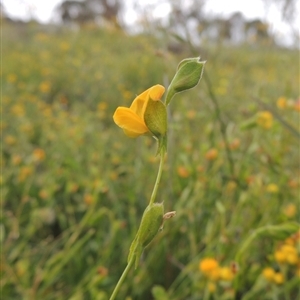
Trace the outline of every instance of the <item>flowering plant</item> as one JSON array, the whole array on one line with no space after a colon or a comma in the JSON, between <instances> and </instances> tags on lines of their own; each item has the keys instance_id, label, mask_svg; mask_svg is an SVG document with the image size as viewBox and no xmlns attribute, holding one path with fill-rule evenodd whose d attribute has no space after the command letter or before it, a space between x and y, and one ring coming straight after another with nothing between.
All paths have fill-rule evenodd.
<instances>
[{"instance_id":1,"label":"flowering plant","mask_svg":"<svg viewBox=\"0 0 300 300\"><path fill-rule=\"evenodd\" d=\"M205 62L200 61L199 57L185 59L179 63L176 73L166 92L165 101L161 100L165 90L163 86L158 84L149 88L134 99L130 107L118 107L113 116L114 122L121 128L128 137L135 138L144 135L152 135L158 142L158 150L157 152L160 156L160 162L157 177L149 203L143 214L140 226L130 247L129 253L127 261L127 265L112 294L110 300L114 300L129 270L134 263L136 269L139 263L140 257L143 251L163 227L164 220L168 219L176 215L175 211L169 212L164 214L164 208L163 203L155 202L158 186L161 178L164 159L167 149L167 107L176 94L194 87L198 84L201 79Z\"/></svg>"}]
</instances>

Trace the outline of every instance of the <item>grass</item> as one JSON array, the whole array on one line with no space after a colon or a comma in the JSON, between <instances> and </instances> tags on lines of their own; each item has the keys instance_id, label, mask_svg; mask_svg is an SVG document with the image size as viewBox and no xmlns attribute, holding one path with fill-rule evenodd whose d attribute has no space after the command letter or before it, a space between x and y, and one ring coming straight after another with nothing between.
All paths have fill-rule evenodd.
<instances>
[{"instance_id":1,"label":"grass","mask_svg":"<svg viewBox=\"0 0 300 300\"><path fill-rule=\"evenodd\" d=\"M2 245L1 276L1 291L3 299L107 299L125 266L130 244L138 228L142 213L150 197L158 166L154 141L149 138L128 139L112 121L112 115L117 106L129 106L135 96L152 85L159 83L166 85L175 73L177 62L193 54L187 53L176 56L165 51L166 43L149 36L130 37L120 32L95 29L85 29L75 32L61 29L57 32L46 31L31 26L22 32L3 24L2 110L1 241ZM299 236L294 235L297 230L299 218L299 140L281 121L285 121L299 132L299 85L298 52L293 50L250 46L215 48L211 46L203 50L202 59L207 60L204 77L199 85L190 92L177 95L170 105L169 148L157 199L164 202L166 211L176 210L177 214L145 251L138 270L131 270L120 291L120 299L154 299L159 300L210 299L296 299L299 295ZM238 270L233 280L225 280L218 276L214 282L210 276L199 269L199 263L209 256L221 266L233 268L238 263ZM296 260L280 260L276 254L286 243L297 249ZM265 268L271 268L285 277L281 284L262 275ZM266 109L265 105L280 116L262 114ZM285 259L289 255L282 250Z\"/></svg>"}]
</instances>

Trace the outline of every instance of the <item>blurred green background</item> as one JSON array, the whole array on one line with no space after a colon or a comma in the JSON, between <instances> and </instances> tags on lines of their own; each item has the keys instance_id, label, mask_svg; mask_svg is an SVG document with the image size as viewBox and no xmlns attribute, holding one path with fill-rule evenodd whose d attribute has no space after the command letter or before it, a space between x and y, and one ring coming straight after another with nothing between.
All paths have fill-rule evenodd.
<instances>
[{"instance_id":1,"label":"blurred green background","mask_svg":"<svg viewBox=\"0 0 300 300\"><path fill-rule=\"evenodd\" d=\"M158 300L209 299L297 299L300 274L299 241L299 160L299 53L297 48L279 46L266 23L256 23L250 39L247 34L239 41L220 30L216 38L209 32L218 21L199 21L197 31L190 36L177 31L175 24L182 26L179 12L185 17L183 9L176 12L175 4L167 26L144 18L139 25L139 33L131 34L114 14L99 25L93 18L70 18L59 24L42 25L34 21L26 22L15 21L3 15L1 26L2 37L1 204L1 299L100 299L107 300L125 267L129 248L152 191L158 167L155 140L148 137L130 139L113 123L112 116L117 106L130 106L134 97L156 83L167 87L176 71L177 64L184 58L198 56L207 61L201 83L192 90L176 95L169 108L169 137L168 154L156 201L164 201L166 211L177 210L177 216L166 223L164 229L144 252L138 270L131 270L120 291L118 299L154 299Z\"/></svg>"}]
</instances>

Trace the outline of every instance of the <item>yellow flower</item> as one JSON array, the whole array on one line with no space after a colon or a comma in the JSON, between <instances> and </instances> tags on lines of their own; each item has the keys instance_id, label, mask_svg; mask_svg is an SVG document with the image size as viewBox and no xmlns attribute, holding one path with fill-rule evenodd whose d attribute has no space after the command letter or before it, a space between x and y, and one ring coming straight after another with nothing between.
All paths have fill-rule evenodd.
<instances>
[{"instance_id":1,"label":"yellow flower","mask_svg":"<svg viewBox=\"0 0 300 300\"><path fill-rule=\"evenodd\" d=\"M279 189L277 185L273 183L269 184L268 184L266 188L267 192L274 194L278 193Z\"/></svg>"},{"instance_id":2,"label":"yellow flower","mask_svg":"<svg viewBox=\"0 0 300 300\"><path fill-rule=\"evenodd\" d=\"M231 281L233 279L234 275L230 268L228 267L224 267L220 268L220 278L223 280L227 281Z\"/></svg>"},{"instance_id":3,"label":"yellow flower","mask_svg":"<svg viewBox=\"0 0 300 300\"><path fill-rule=\"evenodd\" d=\"M210 161L211 161L215 160L218 156L218 150L214 148L213 148L209 150L208 150L205 155L205 158Z\"/></svg>"},{"instance_id":4,"label":"yellow flower","mask_svg":"<svg viewBox=\"0 0 300 300\"><path fill-rule=\"evenodd\" d=\"M40 148L35 148L37 149L34 149L33 153L33 157L35 161L42 161L44 160L46 155L44 150Z\"/></svg>"},{"instance_id":5,"label":"yellow flower","mask_svg":"<svg viewBox=\"0 0 300 300\"><path fill-rule=\"evenodd\" d=\"M218 280L220 275L220 271L219 264L214 258L206 258L199 262L199 270L212 280Z\"/></svg>"},{"instance_id":6,"label":"yellow flower","mask_svg":"<svg viewBox=\"0 0 300 300\"><path fill-rule=\"evenodd\" d=\"M269 282L273 281L274 277L276 273L275 273L274 269L273 269L269 267L268 267L264 269L263 269L262 273L265 278L269 281L271 281Z\"/></svg>"},{"instance_id":7,"label":"yellow flower","mask_svg":"<svg viewBox=\"0 0 300 300\"><path fill-rule=\"evenodd\" d=\"M287 106L287 99L284 97L279 97L277 101L277 107L280 109L285 109Z\"/></svg>"},{"instance_id":8,"label":"yellow flower","mask_svg":"<svg viewBox=\"0 0 300 300\"><path fill-rule=\"evenodd\" d=\"M125 107L118 107L115 112L113 116L114 121L119 127L123 129L124 133L129 137L134 138L147 133L151 131L145 123L145 113L149 100L158 101L160 100L165 90L163 86L159 85L155 85L145 91L141 94L136 97L129 108Z\"/></svg>"},{"instance_id":9,"label":"yellow flower","mask_svg":"<svg viewBox=\"0 0 300 300\"><path fill-rule=\"evenodd\" d=\"M291 218L295 216L297 212L297 208L295 204L291 203L287 205L284 209L284 214L289 218Z\"/></svg>"},{"instance_id":10,"label":"yellow flower","mask_svg":"<svg viewBox=\"0 0 300 300\"><path fill-rule=\"evenodd\" d=\"M273 279L275 283L279 285L283 283L284 281L284 275L282 273L278 272L276 273L275 274Z\"/></svg>"},{"instance_id":11,"label":"yellow flower","mask_svg":"<svg viewBox=\"0 0 300 300\"><path fill-rule=\"evenodd\" d=\"M268 129L270 129L272 127L273 123L273 115L268 111L262 111L258 113L257 118L257 124L263 128Z\"/></svg>"}]
</instances>

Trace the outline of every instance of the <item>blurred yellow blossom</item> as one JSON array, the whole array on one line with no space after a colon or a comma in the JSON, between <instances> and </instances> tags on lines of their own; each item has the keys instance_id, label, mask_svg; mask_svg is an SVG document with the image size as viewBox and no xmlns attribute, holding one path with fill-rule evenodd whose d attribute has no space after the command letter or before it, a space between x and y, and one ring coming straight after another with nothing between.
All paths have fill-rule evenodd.
<instances>
[{"instance_id":1,"label":"blurred yellow blossom","mask_svg":"<svg viewBox=\"0 0 300 300\"><path fill-rule=\"evenodd\" d=\"M207 160L211 161L215 160L218 156L218 150L215 148L211 148L213 149L208 150L205 155L205 157Z\"/></svg>"},{"instance_id":2,"label":"blurred yellow blossom","mask_svg":"<svg viewBox=\"0 0 300 300\"><path fill-rule=\"evenodd\" d=\"M88 205L92 204L94 201L94 197L90 194L85 194L84 197L84 202Z\"/></svg>"},{"instance_id":3,"label":"blurred yellow blossom","mask_svg":"<svg viewBox=\"0 0 300 300\"><path fill-rule=\"evenodd\" d=\"M274 278L275 272L273 268L267 267L263 269L262 273L265 278L269 281L272 282Z\"/></svg>"},{"instance_id":4,"label":"blurred yellow blossom","mask_svg":"<svg viewBox=\"0 0 300 300\"><path fill-rule=\"evenodd\" d=\"M277 107L280 109L285 109L287 106L287 99L284 97L279 97L277 101Z\"/></svg>"},{"instance_id":5,"label":"blurred yellow blossom","mask_svg":"<svg viewBox=\"0 0 300 300\"><path fill-rule=\"evenodd\" d=\"M17 78L18 77L14 74L9 74L7 77L7 81L11 83L12 83L16 82Z\"/></svg>"},{"instance_id":6,"label":"blurred yellow blossom","mask_svg":"<svg viewBox=\"0 0 300 300\"><path fill-rule=\"evenodd\" d=\"M39 90L44 93L49 93L49 92L51 89L51 83L48 81L45 81L41 82L39 86Z\"/></svg>"},{"instance_id":7,"label":"blurred yellow blossom","mask_svg":"<svg viewBox=\"0 0 300 300\"><path fill-rule=\"evenodd\" d=\"M208 277L212 280L218 280L219 278L220 273L218 272L220 271L219 264L214 258L206 258L202 260L201 260L199 264L199 269L204 275Z\"/></svg>"},{"instance_id":8,"label":"blurred yellow blossom","mask_svg":"<svg viewBox=\"0 0 300 300\"><path fill-rule=\"evenodd\" d=\"M297 211L297 208L295 204L292 203L288 204L288 205L284 207L284 213L288 218L292 218L296 215Z\"/></svg>"},{"instance_id":9,"label":"blurred yellow blossom","mask_svg":"<svg viewBox=\"0 0 300 300\"><path fill-rule=\"evenodd\" d=\"M273 279L276 284L281 285L283 282L284 284L284 276L281 272L277 272L274 274L274 278Z\"/></svg>"},{"instance_id":10,"label":"blurred yellow blossom","mask_svg":"<svg viewBox=\"0 0 300 300\"><path fill-rule=\"evenodd\" d=\"M18 179L19 182L24 182L33 172L33 171L32 167L28 166L25 166L21 168L19 172Z\"/></svg>"},{"instance_id":11,"label":"blurred yellow blossom","mask_svg":"<svg viewBox=\"0 0 300 300\"><path fill-rule=\"evenodd\" d=\"M36 148L35 150L34 148L33 155L33 159L38 162L41 161L43 161L44 160L46 155L44 150L40 148Z\"/></svg>"},{"instance_id":12,"label":"blurred yellow blossom","mask_svg":"<svg viewBox=\"0 0 300 300\"><path fill-rule=\"evenodd\" d=\"M284 281L284 275L280 272L275 272L275 270L269 267L268 267L264 269L263 268L262 274L266 279L268 281L272 283L278 284L279 285L283 283Z\"/></svg>"},{"instance_id":13,"label":"blurred yellow blossom","mask_svg":"<svg viewBox=\"0 0 300 300\"><path fill-rule=\"evenodd\" d=\"M24 116L25 112L25 110L23 106L24 105L18 104L14 104L16 105L13 105L11 109L11 113L16 116L20 117Z\"/></svg>"},{"instance_id":14,"label":"blurred yellow blossom","mask_svg":"<svg viewBox=\"0 0 300 300\"><path fill-rule=\"evenodd\" d=\"M266 191L269 193L274 194L278 193L279 189L277 185L273 183L269 184L266 186Z\"/></svg>"},{"instance_id":15,"label":"blurred yellow blossom","mask_svg":"<svg viewBox=\"0 0 300 300\"><path fill-rule=\"evenodd\" d=\"M6 144L11 146L16 144L17 143L17 139L13 136L11 135L7 135L6 137L5 135L4 141Z\"/></svg>"},{"instance_id":16,"label":"blurred yellow blossom","mask_svg":"<svg viewBox=\"0 0 300 300\"><path fill-rule=\"evenodd\" d=\"M272 127L273 123L273 115L268 111L262 111L257 114L257 124L261 127L265 129L270 129Z\"/></svg>"},{"instance_id":17,"label":"blurred yellow blossom","mask_svg":"<svg viewBox=\"0 0 300 300\"><path fill-rule=\"evenodd\" d=\"M216 284L213 282L209 282L208 285L208 289L210 293L214 293L216 290Z\"/></svg>"},{"instance_id":18,"label":"blurred yellow blossom","mask_svg":"<svg viewBox=\"0 0 300 300\"><path fill-rule=\"evenodd\" d=\"M224 267L220 268L220 278L223 280L227 281L231 281L234 277L234 275L232 271L229 267Z\"/></svg>"},{"instance_id":19,"label":"blurred yellow blossom","mask_svg":"<svg viewBox=\"0 0 300 300\"><path fill-rule=\"evenodd\" d=\"M189 172L187 168L183 166L179 166L177 169L177 174L180 176L178 177L185 178L189 177Z\"/></svg>"},{"instance_id":20,"label":"blurred yellow blossom","mask_svg":"<svg viewBox=\"0 0 300 300\"><path fill-rule=\"evenodd\" d=\"M12 164L15 165L19 165L21 163L21 159L22 160L20 155L16 154L17 155L13 155L12 158Z\"/></svg>"}]
</instances>

